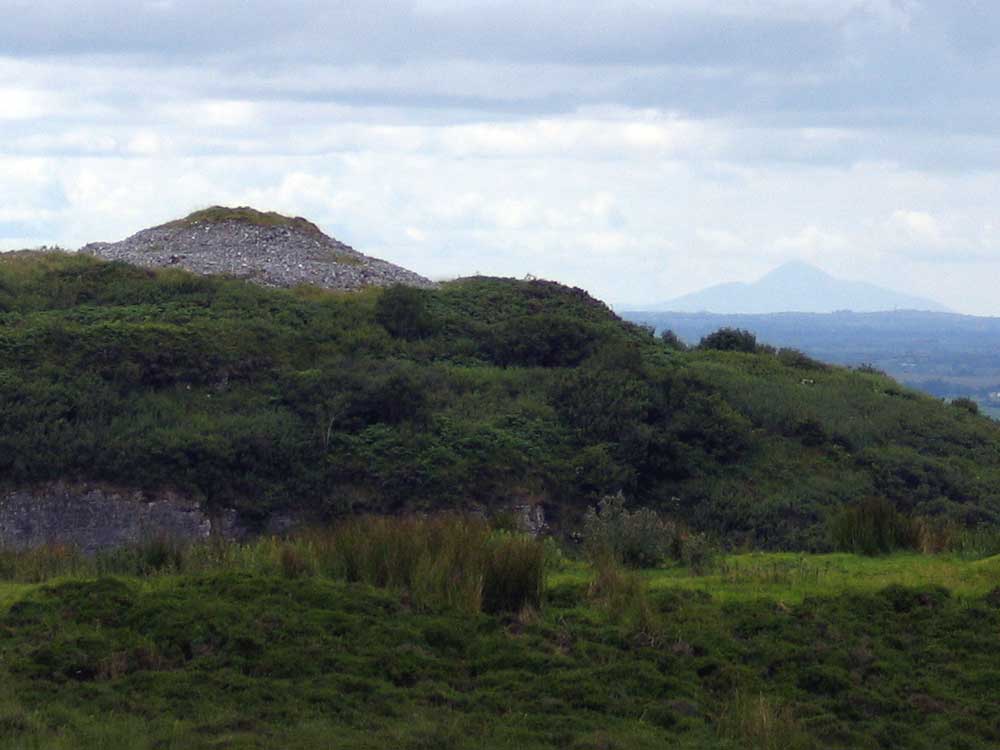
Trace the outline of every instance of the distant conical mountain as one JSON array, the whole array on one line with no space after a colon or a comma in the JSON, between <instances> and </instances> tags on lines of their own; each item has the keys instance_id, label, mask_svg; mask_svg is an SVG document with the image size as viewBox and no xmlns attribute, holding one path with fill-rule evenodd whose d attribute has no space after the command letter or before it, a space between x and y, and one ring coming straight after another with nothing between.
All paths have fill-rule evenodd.
<instances>
[{"instance_id":1,"label":"distant conical mountain","mask_svg":"<svg viewBox=\"0 0 1000 750\"><path fill-rule=\"evenodd\" d=\"M828 313L840 310L849 310L857 312L875 312L901 309L946 312L947 308L935 301L901 293L864 282L849 281L836 278L813 266L799 261L793 261L780 266L753 283L725 283L652 306L647 309L687 312L706 312L730 314L764 314L782 312Z\"/></svg>"}]
</instances>

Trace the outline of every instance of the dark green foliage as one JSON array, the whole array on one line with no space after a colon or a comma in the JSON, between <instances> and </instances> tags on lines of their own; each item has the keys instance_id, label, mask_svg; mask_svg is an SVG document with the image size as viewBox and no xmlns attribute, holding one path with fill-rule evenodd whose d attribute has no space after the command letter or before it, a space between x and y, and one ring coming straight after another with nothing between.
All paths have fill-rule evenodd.
<instances>
[{"instance_id":1,"label":"dark green foliage","mask_svg":"<svg viewBox=\"0 0 1000 750\"><path fill-rule=\"evenodd\" d=\"M795 748L936 750L945 746L986 750L1000 743L996 648L1000 611L991 597L960 600L941 588L892 586L880 592L811 598L790 607L766 600L720 604L704 594L646 589L636 574L600 570L589 595L581 585L554 592L544 610L503 617L413 608L406 594L304 575L217 572L161 579L155 585L127 579L71 581L36 589L0 615L0 748L35 747L456 748L637 748Z\"/></svg>"},{"instance_id":2,"label":"dark green foliage","mask_svg":"<svg viewBox=\"0 0 1000 750\"><path fill-rule=\"evenodd\" d=\"M611 560L632 568L650 568L660 566L671 561L683 563L698 575L708 569L716 550L704 534L693 532L650 508L640 508L633 511L626 510L624 496L620 492L616 495L604 497L596 507L590 508L584 518L584 543L589 559L601 563Z\"/></svg>"},{"instance_id":3,"label":"dark green foliage","mask_svg":"<svg viewBox=\"0 0 1000 750\"><path fill-rule=\"evenodd\" d=\"M665 329L660 334L660 340L669 348L678 351L686 351L688 347L675 332L669 329Z\"/></svg>"},{"instance_id":4,"label":"dark green foliage","mask_svg":"<svg viewBox=\"0 0 1000 750\"><path fill-rule=\"evenodd\" d=\"M733 351L749 353L757 352L757 344L755 335L751 332L743 329L722 328L702 338L698 345L700 349L711 349L723 351Z\"/></svg>"},{"instance_id":5,"label":"dark green foliage","mask_svg":"<svg viewBox=\"0 0 1000 750\"><path fill-rule=\"evenodd\" d=\"M894 504L882 497L871 497L860 502L840 509L831 521L831 533L835 547L840 550L869 555L884 554L900 549L916 549L918 540L917 531L912 519L897 510Z\"/></svg>"},{"instance_id":6,"label":"dark green foliage","mask_svg":"<svg viewBox=\"0 0 1000 750\"><path fill-rule=\"evenodd\" d=\"M727 542L770 547L829 548L824 521L833 509L868 495L887 496L901 511L968 526L1000 523L1000 428L987 420L941 404L876 375L823 367L793 352L747 351L745 336L726 334L735 351L671 349L639 326L624 325L605 306L582 291L549 282L475 278L448 283L435 290L391 289L344 295L305 288L288 292L174 270L155 272L65 253L0 255L0 484L13 487L66 478L152 489L171 487L214 508L232 506L253 522L278 509L304 510L321 520L351 512L466 507L470 499L498 509L521 497L544 504L557 527L578 525L587 506L622 489L637 507L650 506Z\"/></svg>"},{"instance_id":7,"label":"dark green foliage","mask_svg":"<svg viewBox=\"0 0 1000 750\"><path fill-rule=\"evenodd\" d=\"M624 495L619 494L602 498L598 505L589 509L585 517L584 532L585 544L591 559L600 559L608 554L630 567L657 567L675 555L675 550L679 550L681 531L674 522L661 518L653 509L641 508L631 512L624 507Z\"/></svg>"},{"instance_id":8,"label":"dark green foliage","mask_svg":"<svg viewBox=\"0 0 1000 750\"><path fill-rule=\"evenodd\" d=\"M782 348L777 351L777 356L780 361L787 366L805 370L829 370L830 366L808 356L799 350L792 348Z\"/></svg>"},{"instance_id":9,"label":"dark green foliage","mask_svg":"<svg viewBox=\"0 0 1000 750\"><path fill-rule=\"evenodd\" d=\"M427 297L429 293L424 290L400 284L396 284L385 290L378 298L375 308L375 320L392 335L409 340L415 340L431 335L435 327L435 322L430 313Z\"/></svg>"},{"instance_id":10,"label":"dark green foliage","mask_svg":"<svg viewBox=\"0 0 1000 750\"><path fill-rule=\"evenodd\" d=\"M977 402L969 398L961 397L951 401L951 405L956 408L967 412L975 416L979 414L979 406Z\"/></svg>"}]
</instances>

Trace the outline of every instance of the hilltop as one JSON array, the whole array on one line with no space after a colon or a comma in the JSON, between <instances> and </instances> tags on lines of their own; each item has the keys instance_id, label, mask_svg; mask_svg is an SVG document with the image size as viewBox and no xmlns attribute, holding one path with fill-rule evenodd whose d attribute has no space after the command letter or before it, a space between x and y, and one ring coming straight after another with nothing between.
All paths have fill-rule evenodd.
<instances>
[{"instance_id":1,"label":"hilltop","mask_svg":"<svg viewBox=\"0 0 1000 750\"><path fill-rule=\"evenodd\" d=\"M753 283L725 283L646 308L651 311L702 312L734 314L760 314L786 312L827 313L843 310L866 312L901 310L947 311L937 302L897 292L864 282L848 281L836 278L811 265L800 262L789 262L775 269Z\"/></svg>"},{"instance_id":2,"label":"hilltop","mask_svg":"<svg viewBox=\"0 0 1000 750\"><path fill-rule=\"evenodd\" d=\"M793 347L825 362L851 366L870 365L905 383L935 396L951 399L961 397L975 399L983 410L1000 418L1000 318L982 317L943 313L900 310L874 313L782 313L758 315L632 311L622 314L626 319L662 330L670 330L689 344L695 344L703 337L723 327L750 330L761 341L780 347Z\"/></svg>"},{"instance_id":3,"label":"hilltop","mask_svg":"<svg viewBox=\"0 0 1000 750\"><path fill-rule=\"evenodd\" d=\"M829 549L828 519L846 505L869 496L886 498L903 513L962 525L1000 521L1000 426L985 418L909 390L886 376L823 365L793 351L678 351L646 329L624 322L587 293L550 282L470 277L429 289L395 287L340 294L315 289L275 290L217 276L197 276L176 268L151 270L80 255L41 252L0 259L0 476L7 491L61 483L171 496L214 512L232 511L251 526L292 512L320 521L350 513L452 508L524 513L557 532L573 530L586 509L607 494L622 491L631 503L657 508L732 545L814 550Z\"/></svg>"},{"instance_id":4,"label":"hilltop","mask_svg":"<svg viewBox=\"0 0 1000 750\"><path fill-rule=\"evenodd\" d=\"M432 287L433 283L413 272L379 259L369 257L325 234L313 223L301 217L290 217L246 207L230 208L215 206L137 233L118 243L92 243L81 248L80 253L150 268L176 267L202 274L222 274L245 279L269 287L292 287L303 283L331 289L350 290L372 285L383 286L399 283L421 287Z\"/></svg>"}]
</instances>

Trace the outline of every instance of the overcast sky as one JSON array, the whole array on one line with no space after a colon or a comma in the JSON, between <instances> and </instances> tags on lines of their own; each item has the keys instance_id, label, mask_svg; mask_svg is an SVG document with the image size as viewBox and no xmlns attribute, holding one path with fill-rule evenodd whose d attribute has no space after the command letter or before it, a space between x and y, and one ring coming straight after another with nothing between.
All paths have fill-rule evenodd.
<instances>
[{"instance_id":1,"label":"overcast sky","mask_svg":"<svg viewBox=\"0 0 1000 750\"><path fill-rule=\"evenodd\" d=\"M549 278L584 287L608 302L638 304L671 298L713 283L754 279L785 260L802 259L844 278L863 279L936 299L960 312L1000 315L1000 2L981 0L384 0L378 2L225 0L0 0L0 249L113 240L211 204L242 205L306 216L343 242L438 279L475 273Z\"/></svg>"}]
</instances>

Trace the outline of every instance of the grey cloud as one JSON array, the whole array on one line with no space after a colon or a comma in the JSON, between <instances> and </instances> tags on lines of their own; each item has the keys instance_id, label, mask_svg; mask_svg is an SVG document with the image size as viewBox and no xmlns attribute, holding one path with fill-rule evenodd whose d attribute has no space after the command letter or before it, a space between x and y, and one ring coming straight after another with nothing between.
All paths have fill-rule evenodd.
<instances>
[{"instance_id":1,"label":"grey cloud","mask_svg":"<svg viewBox=\"0 0 1000 750\"><path fill-rule=\"evenodd\" d=\"M586 2L539 4L509 3L426 11L401 0L381 0L377 3L251 2L232 0L177 0L173 3L93 1L86 3L43 0L36 2L18 2L5 10L5 22L0 31L0 51L8 55L28 56L49 55L130 54L149 59L236 56L242 62L263 59L320 60L335 63L375 62L389 64L410 60L460 58L493 61L547 62L571 60L578 64L660 64L672 62L786 67L792 58L802 64L831 57L840 45L838 27L816 20L670 10L669 2L660 10L647 3L624 7Z\"/></svg>"},{"instance_id":2,"label":"grey cloud","mask_svg":"<svg viewBox=\"0 0 1000 750\"><path fill-rule=\"evenodd\" d=\"M230 0L138 2L40 0L7 7L0 33L0 58L76 59L81 67L99 66L111 80L117 70L150 71L165 87L100 93L114 107L116 98L208 95L254 100L328 102L351 107L389 108L461 118L477 112L488 116L519 116L569 112L587 106L653 107L690 116L740 119L760 126L841 127L991 134L1000 126L1000 54L1000 9L989 3L907 3L909 23L891 22L854 4L831 4L835 10L808 12L825 4L803 4L799 13L766 11L775 4L704 4L700 11L690 3L596 3L584 1L453 3L435 10L404 0L382 0L377 3ZM400 68L425 70L426 78L401 85L395 79ZM180 87L164 73L171 68L184 80ZM367 66L374 72L358 79L356 67Z\"/></svg>"}]
</instances>

